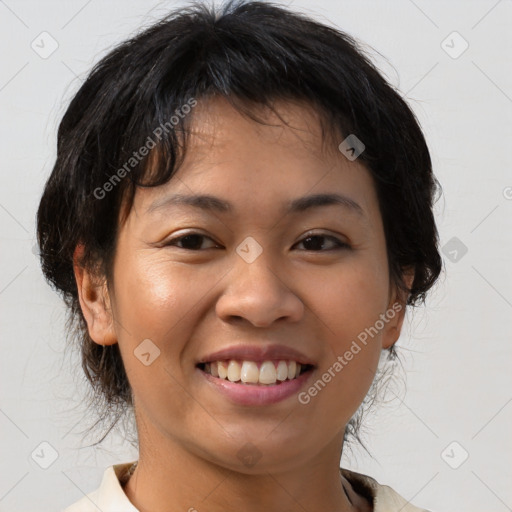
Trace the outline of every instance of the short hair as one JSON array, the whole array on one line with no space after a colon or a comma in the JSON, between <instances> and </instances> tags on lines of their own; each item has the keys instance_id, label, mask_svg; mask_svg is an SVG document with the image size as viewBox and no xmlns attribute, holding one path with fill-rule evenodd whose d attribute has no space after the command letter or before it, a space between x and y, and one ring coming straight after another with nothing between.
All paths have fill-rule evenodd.
<instances>
[{"instance_id":1,"label":"short hair","mask_svg":"<svg viewBox=\"0 0 512 512\"><path fill-rule=\"evenodd\" d=\"M352 133L366 145L358 159L371 173L376 189L385 234L390 280L407 293L407 305L414 306L422 302L440 274L442 262L438 249L438 234L432 209L435 192L441 187L433 173L429 151L417 118L396 89L381 75L357 40L343 32L270 2L231 0L218 8L197 2L177 9L112 50L95 65L69 105L59 125L56 162L44 188L37 214L37 232L42 269L47 281L61 293L68 309L68 328L74 326L73 340L79 343L82 365L103 417L111 414L117 406L121 412L133 406L132 393L117 344L103 347L91 340L80 306L72 259L78 243L86 247L80 264L110 281L121 208L128 214L138 186L159 186L169 181L183 161L187 146L187 132L195 116L183 107L208 98L224 97L240 112L259 122L252 112L258 107L271 107L276 100L305 102L319 113L323 134L339 142ZM149 155L126 166L135 151L147 144L149 135L155 144ZM354 416L347 425L346 436L358 437L361 420ZM402 273L409 267L416 273L410 290L405 284ZM165 130L160 137L152 136L160 126ZM389 355L396 357L393 345Z\"/></svg>"}]
</instances>

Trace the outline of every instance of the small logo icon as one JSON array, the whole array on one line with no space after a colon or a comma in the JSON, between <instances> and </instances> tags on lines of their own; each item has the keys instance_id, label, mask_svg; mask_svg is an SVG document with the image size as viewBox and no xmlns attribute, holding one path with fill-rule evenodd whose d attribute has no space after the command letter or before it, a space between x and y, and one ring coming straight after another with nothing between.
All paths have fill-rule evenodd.
<instances>
[{"instance_id":1,"label":"small logo icon","mask_svg":"<svg viewBox=\"0 0 512 512\"><path fill-rule=\"evenodd\" d=\"M467 49L469 47L469 43L465 40L461 34L456 31L452 31L441 43L441 47L452 59L456 59L460 57Z\"/></svg>"},{"instance_id":2,"label":"small logo icon","mask_svg":"<svg viewBox=\"0 0 512 512\"><path fill-rule=\"evenodd\" d=\"M441 458L453 469L457 469L469 458L469 454L459 442L453 440L441 453Z\"/></svg>"},{"instance_id":3,"label":"small logo icon","mask_svg":"<svg viewBox=\"0 0 512 512\"><path fill-rule=\"evenodd\" d=\"M33 40L31 44L31 48L43 59L47 59L56 51L59 46L58 42L47 32L43 31Z\"/></svg>"},{"instance_id":4,"label":"small logo icon","mask_svg":"<svg viewBox=\"0 0 512 512\"><path fill-rule=\"evenodd\" d=\"M58 459L59 455L56 449L47 441L43 441L37 446L31 454L31 458L43 469L47 469Z\"/></svg>"},{"instance_id":5,"label":"small logo icon","mask_svg":"<svg viewBox=\"0 0 512 512\"><path fill-rule=\"evenodd\" d=\"M242 241L237 247L236 251L247 263L251 263L255 261L263 251L262 247L254 238L249 236Z\"/></svg>"},{"instance_id":6,"label":"small logo icon","mask_svg":"<svg viewBox=\"0 0 512 512\"><path fill-rule=\"evenodd\" d=\"M452 237L442 248L442 252L448 259L454 263L459 262L462 258L468 251L467 247L460 239L456 237Z\"/></svg>"},{"instance_id":7,"label":"small logo icon","mask_svg":"<svg viewBox=\"0 0 512 512\"><path fill-rule=\"evenodd\" d=\"M509 186L503 189L503 196L508 200L512 200L512 186Z\"/></svg>"},{"instance_id":8,"label":"small logo icon","mask_svg":"<svg viewBox=\"0 0 512 512\"><path fill-rule=\"evenodd\" d=\"M248 467L252 467L261 459L262 455L261 451L252 443L248 442L237 452L237 458L241 461L244 466Z\"/></svg>"},{"instance_id":9,"label":"small logo icon","mask_svg":"<svg viewBox=\"0 0 512 512\"><path fill-rule=\"evenodd\" d=\"M350 134L347 138L342 141L338 147L340 151L348 160L352 161L356 160L365 149L364 143L354 134Z\"/></svg>"},{"instance_id":10,"label":"small logo icon","mask_svg":"<svg viewBox=\"0 0 512 512\"><path fill-rule=\"evenodd\" d=\"M134 351L134 355L146 366L150 365L159 357L161 352L159 348L149 339L145 339L140 343Z\"/></svg>"}]
</instances>

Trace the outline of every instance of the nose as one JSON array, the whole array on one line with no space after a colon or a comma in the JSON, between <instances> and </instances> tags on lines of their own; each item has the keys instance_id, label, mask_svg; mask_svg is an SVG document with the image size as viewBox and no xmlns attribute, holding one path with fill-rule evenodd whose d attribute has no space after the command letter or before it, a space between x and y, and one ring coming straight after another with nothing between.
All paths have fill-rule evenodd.
<instances>
[{"instance_id":1,"label":"nose","mask_svg":"<svg viewBox=\"0 0 512 512\"><path fill-rule=\"evenodd\" d=\"M302 301L293 290L293 284L288 276L271 266L268 258L264 257L265 250L255 261L248 263L241 258L236 259L234 268L227 274L228 283L224 292L218 300L216 306L216 314L223 320L228 322L234 318L238 319L243 318L256 327L267 327L277 320L286 320L292 322L298 322L304 314L304 305Z\"/></svg>"}]
</instances>

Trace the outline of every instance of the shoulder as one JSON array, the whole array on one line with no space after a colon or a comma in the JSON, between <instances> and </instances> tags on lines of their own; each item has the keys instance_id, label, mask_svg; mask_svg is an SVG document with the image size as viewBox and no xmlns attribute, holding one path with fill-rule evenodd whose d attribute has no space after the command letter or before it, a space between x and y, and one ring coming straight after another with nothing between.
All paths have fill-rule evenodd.
<instances>
[{"instance_id":1,"label":"shoulder","mask_svg":"<svg viewBox=\"0 0 512 512\"><path fill-rule=\"evenodd\" d=\"M404 498L389 486L380 484L372 477L346 469L340 468L342 475L350 482L355 492L361 495L373 504L373 508L374 512L430 512L428 510L416 507Z\"/></svg>"},{"instance_id":2,"label":"shoulder","mask_svg":"<svg viewBox=\"0 0 512 512\"><path fill-rule=\"evenodd\" d=\"M85 495L80 499L60 512L99 512L117 512L121 510L124 512L139 512L128 499L121 485L123 481L124 476L134 462L129 462L110 466L105 469L101 483L99 488Z\"/></svg>"},{"instance_id":3,"label":"shoulder","mask_svg":"<svg viewBox=\"0 0 512 512\"><path fill-rule=\"evenodd\" d=\"M99 489L98 489L84 496L79 500L65 508L62 512L97 512L98 508L96 504L99 502L98 497L99 493Z\"/></svg>"}]
</instances>

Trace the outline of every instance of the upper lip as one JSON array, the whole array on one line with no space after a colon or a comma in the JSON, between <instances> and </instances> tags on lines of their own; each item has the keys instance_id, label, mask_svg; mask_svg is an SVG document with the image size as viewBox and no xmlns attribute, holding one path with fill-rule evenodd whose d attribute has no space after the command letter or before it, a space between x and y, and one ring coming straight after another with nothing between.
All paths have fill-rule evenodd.
<instances>
[{"instance_id":1,"label":"upper lip","mask_svg":"<svg viewBox=\"0 0 512 512\"><path fill-rule=\"evenodd\" d=\"M242 360L261 362L269 360L292 360L302 364L315 365L315 363L307 356L296 349L288 346L277 344L259 345L239 345L227 347L209 354L201 358L198 362L199 364L229 359Z\"/></svg>"}]
</instances>

